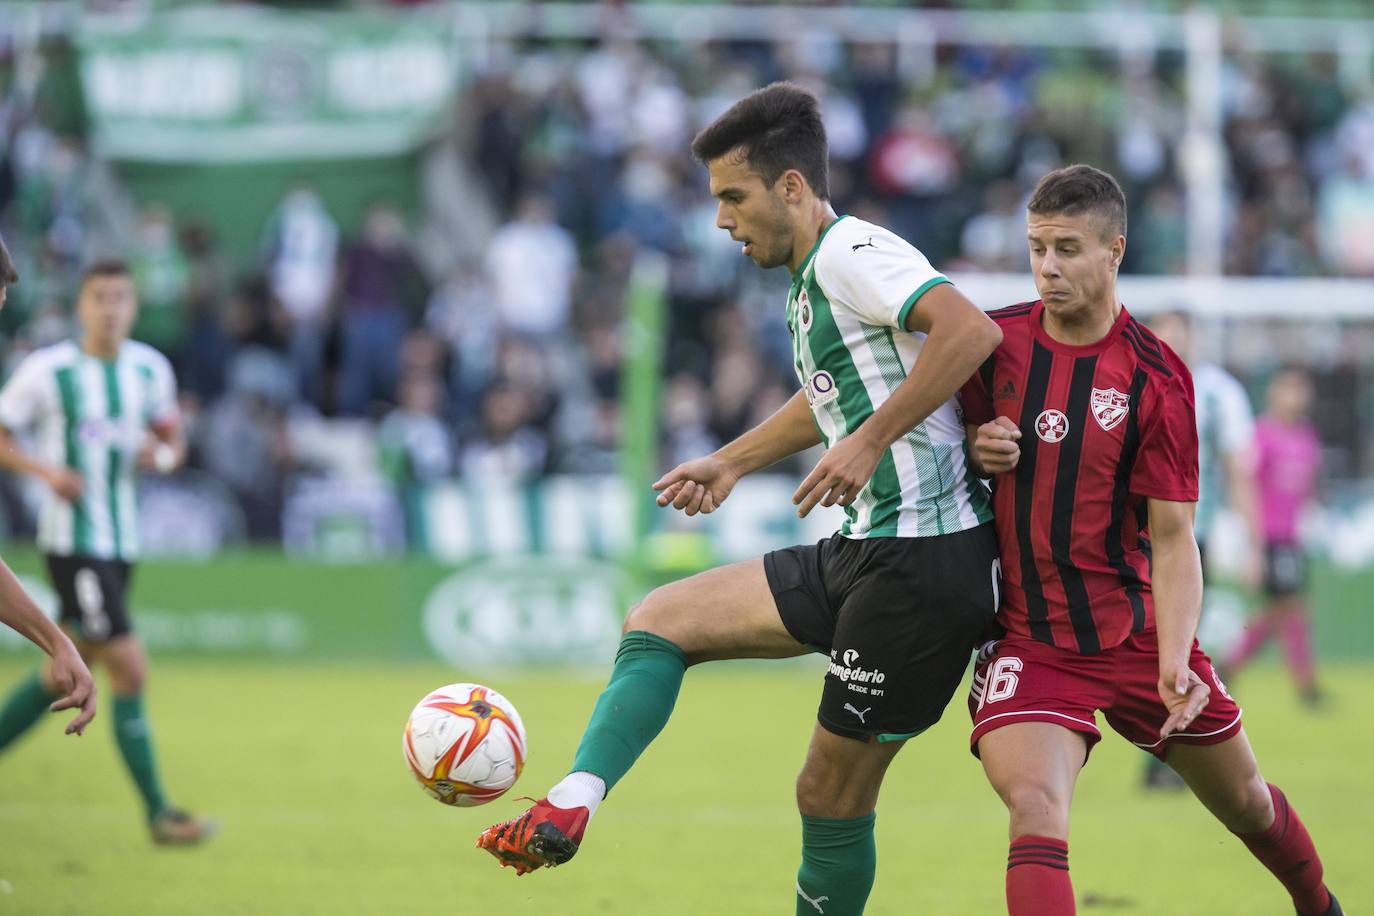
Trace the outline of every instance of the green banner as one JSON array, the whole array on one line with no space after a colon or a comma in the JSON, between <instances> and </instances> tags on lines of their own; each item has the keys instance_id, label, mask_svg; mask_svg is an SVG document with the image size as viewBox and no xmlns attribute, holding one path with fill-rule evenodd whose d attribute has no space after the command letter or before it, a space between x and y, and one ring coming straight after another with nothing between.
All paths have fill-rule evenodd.
<instances>
[{"instance_id":1,"label":"green banner","mask_svg":"<svg viewBox=\"0 0 1374 916\"><path fill-rule=\"evenodd\" d=\"M182 162L240 162L396 155L412 149L428 138L447 109L455 84L455 54L447 23L451 10L412 11L403 16L382 13L288 12L247 6L187 10L151 16L134 30L102 17L86 17L79 37L82 82L96 146L104 155L117 159Z\"/></svg>"}]
</instances>

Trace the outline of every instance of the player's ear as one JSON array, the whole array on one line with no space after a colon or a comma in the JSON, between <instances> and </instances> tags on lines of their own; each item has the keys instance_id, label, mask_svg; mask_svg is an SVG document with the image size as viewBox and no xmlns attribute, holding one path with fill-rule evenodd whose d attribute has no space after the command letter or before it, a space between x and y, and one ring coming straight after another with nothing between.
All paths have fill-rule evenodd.
<instances>
[{"instance_id":1,"label":"player's ear","mask_svg":"<svg viewBox=\"0 0 1374 916\"><path fill-rule=\"evenodd\" d=\"M1126 239L1124 235L1118 235L1112 242L1110 247L1112 266L1115 269L1120 268L1124 255L1126 244Z\"/></svg>"},{"instance_id":2,"label":"player's ear","mask_svg":"<svg viewBox=\"0 0 1374 916\"><path fill-rule=\"evenodd\" d=\"M805 182L798 170L787 170L782 177L783 183L783 194L785 202L791 205L800 204L805 188Z\"/></svg>"}]
</instances>

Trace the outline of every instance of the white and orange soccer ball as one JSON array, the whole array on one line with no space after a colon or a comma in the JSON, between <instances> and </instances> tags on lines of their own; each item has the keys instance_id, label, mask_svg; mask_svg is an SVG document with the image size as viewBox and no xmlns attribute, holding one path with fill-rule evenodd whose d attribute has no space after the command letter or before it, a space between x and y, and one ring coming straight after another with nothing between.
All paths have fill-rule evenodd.
<instances>
[{"instance_id":1,"label":"white and orange soccer ball","mask_svg":"<svg viewBox=\"0 0 1374 916\"><path fill-rule=\"evenodd\" d=\"M480 684L458 683L436 689L423 698L411 712L404 729L403 748L408 765L423 790L443 804L466 807L479 805L496 799L510 789L522 771L526 756L526 732L516 708L502 695Z\"/></svg>"}]
</instances>

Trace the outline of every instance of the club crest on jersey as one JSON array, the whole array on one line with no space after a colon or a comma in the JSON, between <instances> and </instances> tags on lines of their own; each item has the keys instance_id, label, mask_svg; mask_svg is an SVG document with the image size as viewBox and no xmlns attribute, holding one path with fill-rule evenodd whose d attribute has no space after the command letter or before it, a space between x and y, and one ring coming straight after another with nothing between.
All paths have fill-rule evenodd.
<instances>
[{"instance_id":1,"label":"club crest on jersey","mask_svg":"<svg viewBox=\"0 0 1374 916\"><path fill-rule=\"evenodd\" d=\"M800 292L798 298L798 313L800 325L803 330L809 330L812 323L813 316L808 294L804 287Z\"/></svg>"},{"instance_id":2,"label":"club crest on jersey","mask_svg":"<svg viewBox=\"0 0 1374 916\"><path fill-rule=\"evenodd\" d=\"M806 381L805 392L809 405L814 408L823 406L830 403L839 397L838 387L832 375L824 370L818 370Z\"/></svg>"},{"instance_id":3,"label":"club crest on jersey","mask_svg":"<svg viewBox=\"0 0 1374 916\"><path fill-rule=\"evenodd\" d=\"M1114 388L1103 389L1093 388L1090 401L1092 414L1103 430L1111 430L1121 422L1129 413L1129 395Z\"/></svg>"},{"instance_id":4,"label":"club crest on jersey","mask_svg":"<svg viewBox=\"0 0 1374 916\"><path fill-rule=\"evenodd\" d=\"M1069 428L1068 419L1062 411L1055 409L1047 409L1038 415L1035 422L1037 435L1044 441L1050 443L1056 443L1062 440L1067 435Z\"/></svg>"}]
</instances>

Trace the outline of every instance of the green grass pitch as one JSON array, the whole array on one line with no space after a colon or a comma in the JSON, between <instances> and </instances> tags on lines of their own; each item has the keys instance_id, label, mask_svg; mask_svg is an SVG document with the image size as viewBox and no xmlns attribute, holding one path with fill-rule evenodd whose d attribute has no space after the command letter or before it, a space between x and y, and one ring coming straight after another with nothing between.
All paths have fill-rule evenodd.
<instances>
[{"instance_id":1,"label":"green grass pitch","mask_svg":"<svg viewBox=\"0 0 1374 916\"><path fill-rule=\"evenodd\" d=\"M167 788L177 803L221 816L224 833L202 850L158 850L147 841L131 785L117 762L106 715L81 739L63 737L55 717L0 758L0 914L120 916L271 914L529 913L570 915L790 914L800 838L791 789L811 729L821 673L819 658L799 662L718 664L689 673L675 717L663 735L603 806L577 859L565 868L518 878L472 846L480 829L521 809L512 796L477 809L446 809L415 787L401 757L400 735L405 713L429 689L454 680L484 680L515 701L530 731L530 764L511 795L540 795L563 773L602 680L602 676L455 671L440 667L195 663L177 660L154 662L149 705ZM1277 884L1189 797L1144 795L1136 788L1143 756L1109 733L1079 782L1071 852L1080 913L1266 916L1293 912ZM912 743L894 765L878 811L878 879L869 914L996 914L1002 911L1006 816L965 747L968 721L959 697L938 727ZM1324 672L1334 698L1330 711L1304 714L1278 668L1258 668L1237 686L1266 776L1283 786L1311 828L1348 913L1374 909L1374 871L1369 868L1374 748L1364 698L1374 695L1374 668L1346 664ZM0 689L6 689L30 663L0 661Z\"/></svg>"}]
</instances>

